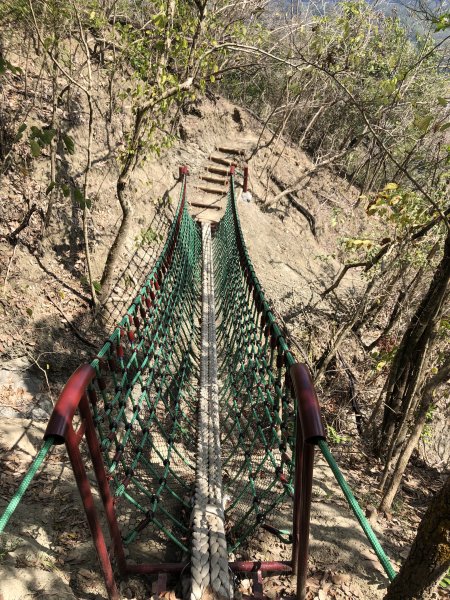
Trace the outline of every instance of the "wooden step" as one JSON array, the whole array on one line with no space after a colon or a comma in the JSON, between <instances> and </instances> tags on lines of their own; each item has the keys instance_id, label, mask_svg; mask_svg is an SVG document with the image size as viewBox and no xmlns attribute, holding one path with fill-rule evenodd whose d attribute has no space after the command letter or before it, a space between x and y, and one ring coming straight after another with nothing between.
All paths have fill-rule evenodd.
<instances>
[{"instance_id":1,"label":"wooden step","mask_svg":"<svg viewBox=\"0 0 450 600\"><path fill-rule=\"evenodd\" d=\"M213 188L205 186L197 185L193 188L209 193L214 194L225 195L227 192L226 188Z\"/></svg>"},{"instance_id":2,"label":"wooden step","mask_svg":"<svg viewBox=\"0 0 450 600\"><path fill-rule=\"evenodd\" d=\"M201 175L200 178L201 179L208 182L213 183L221 184L225 186L228 184L228 180L218 177L211 175Z\"/></svg>"},{"instance_id":3,"label":"wooden step","mask_svg":"<svg viewBox=\"0 0 450 600\"><path fill-rule=\"evenodd\" d=\"M230 167L234 162L234 161L224 158L220 156L212 155L210 155L209 160L212 162Z\"/></svg>"},{"instance_id":4,"label":"wooden step","mask_svg":"<svg viewBox=\"0 0 450 600\"><path fill-rule=\"evenodd\" d=\"M217 151L227 154L237 155L241 156L245 154L244 150L241 150L233 147L219 146L215 148L218 150Z\"/></svg>"},{"instance_id":5,"label":"wooden step","mask_svg":"<svg viewBox=\"0 0 450 600\"><path fill-rule=\"evenodd\" d=\"M212 173L223 175L227 176L229 174L229 170L222 167L218 167L210 165L209 164L206 168L206 170Z\"/></svg>"},{"instance_id":6,"label":"wooden step","mask_svg":"<svg viewBox=\"0 0 450 600\"><path fill-rule=\"evenodd\" d=\"M191 201L190 204L190 205L194 207L208 209L221 210L222 207L220 205L214 204L207 204L200 202Z\"/></svg>"}]
</instances>

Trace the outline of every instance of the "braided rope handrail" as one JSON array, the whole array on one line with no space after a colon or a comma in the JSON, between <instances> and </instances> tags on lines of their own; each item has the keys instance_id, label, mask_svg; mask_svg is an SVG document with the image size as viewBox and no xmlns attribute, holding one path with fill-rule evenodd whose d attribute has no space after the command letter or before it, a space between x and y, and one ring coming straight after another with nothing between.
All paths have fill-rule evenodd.
<instances>
[{"instance_id":1,"label":"braided rope handrail","mask_svg":"<svg viewBox=\"0 0 450 600\"><path fill-rule=\"evenodd\" d=\"M45 440L43 445L37 453L21 482L17 490L6 507L0 518L0 533L3 532L12 515L21 501L32 480L36 474L47 455L50 451L55 443L55 438L51 436Z\"/></svg>"}]
</instances>

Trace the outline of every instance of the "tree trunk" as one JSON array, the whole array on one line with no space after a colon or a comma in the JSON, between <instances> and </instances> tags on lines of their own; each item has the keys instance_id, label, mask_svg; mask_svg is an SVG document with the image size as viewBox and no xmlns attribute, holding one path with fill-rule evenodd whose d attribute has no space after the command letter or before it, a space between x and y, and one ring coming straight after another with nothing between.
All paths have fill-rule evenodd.
<instances>
[{"instance_id":1,"label":"tree trunk","mask_svg":"<svg viewBox=\"0 0 450 600\"><path fill-rule=\"evenodd\" d=\"M292 194L288 194L287 198L290 203L304 216L308 223L311 231L314 236L316 236L316 225L314 216L307 209L301 205L298 201ZM276 176L272 173L270 176L270 178L277 186L280 190L285 191L286 187L282 181Z\"/></svg>"},{"instance_id":2,"label":"tree trunk","mask_svg":"<svg viewBox=\"0 0 450 600\"><path fill-rule=\"evenodd\" d=\"M419 526L418 532L408 557L390 586L384 600L426 600L432 597L433 592L450 565L450 477L448 477L444 485L432 501Z\"/></svg>"},{"instance_id":3,"label":"tree trunk","mask_svg":"<svg viewBox=\"0 0 450 600\"><path fill-rule=\"evenodd\" d=\"M57 146L60 133L59 130L60 125L58 116L58 70L56 64L52 62L52 115L50 124L50 128L56 130L56 133L51 141L50 148L50 183L54 186L56 181L56 162ZM51 191L49 197L43 225L42 238L46 234L51 222L53 207L58 194L57 188L54 187ZM58 36L55 36L54 50L53 51L57 60L59 57L58 44L59 40Z\"/></svg>"},{"instance_id":4,"label":"tree trunk","mask_svg":"<svg viewBox=\"0 0 450 600\"><path fill-rule=\"evenodd\" d=\"M387 383L386 390L385 408L381 431L380 448L389 448L408 413L417 390L423 380L424 372L423 368L426 362L430 341L442 314L443 303L447 292L450 276L450 231L448 231L444 246L443 256L435 272L428 290L419 305L406 330L394 359Z\"/></svg>"},{"instance_id":5,"label":"tree trunk","mask_svg":"<svg viewBox=\"0 0 450 600\"><path fill-rule=\"evenodd\" d=\"M413 451L417 446L427 418L427 414L434 400L433 394L436 388L446 382L450 376L450 356L447 359L435 375L431 376L425 384L422 396L422 401L419 407L411 433L399 456L393 472L384 493L379 509L380 512L385 512L390 509L401 482L403 475Z\"/></svg>"},{"instance_id":6,"label":"tree trunk","mask_svg":"<svg viewBox=\"0 0 450 600\"><path fill-rule=\"evenodd\" d=\"M126 182L119 178L117 186L117 193L122 212L122 220L118 231L108 254L101 280L101 298L103 302L107 297L113 282L114 278L115 269L118 264L126 243L131 225L133 213L132 205L125 193Z\"/></svg>"},{"instance_id":7,"label":"tree trunk","mask_svg":"<svg viewBox=\"0 0 450 600\"><path fill-rule=\"evenodd\" d=\"M118 199L122 212L122 220L119 229L109 250L100 282L101 286L101 300L102 302L107 298L113 283L115 270L125 247L132 221L133 211L133 206L127 195L126 191L129 181L138 159L141 131L144 125L145 111L143 108L139 108L136 112L133 130L133 134L116 186Z\"/></svg>"}]
</instances>

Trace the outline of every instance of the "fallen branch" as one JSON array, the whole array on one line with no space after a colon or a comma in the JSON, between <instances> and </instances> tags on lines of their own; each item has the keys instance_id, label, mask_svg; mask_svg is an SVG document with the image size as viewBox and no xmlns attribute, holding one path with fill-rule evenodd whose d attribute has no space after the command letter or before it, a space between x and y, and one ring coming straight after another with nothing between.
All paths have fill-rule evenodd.
<instances>
[{"instance_id":1,"label":"fallen branch","mask_svg":"<svg viewBox=\"0 0 450 600\"><path fill-rule=\"evenodd\" d=\"M321 297L323 298L329 293L338 287L338 286L349 269L355 268L364 267L365 272L369 271L375 264L377 264L392 246L393 245L389 242L382 246L378 252L373 258L368 261L362 261L353 263L349 263L343 266L340 272L332 284L332 285L322 292Z\"/></svg>"},{"instance_id":2,"label":"fallen branch","mask_svg":"<svg viewBox=\"0 0 450 600\"><path fill-rule=\"evenodd\" d=\"M342 269L331 286L326 289L321 295L322 298L335 289L336 289L348 270L352 268L364 267L365 272L367 272L387 253L388 249L392 247L392 242L388 242L382 246L376 255L371 260L345 264ZM398 243L399 244L403 242L412 242L422 238L435 226L441 222L450 214L450 208L448 208L417 231L408 238L400 239Z\"/></svg>"},{"instance_id":3,"label":"fallen branch","mask_svg":"<svg viewBox=\"0 0 450 600\"><path fill-rule=\"evenodd\" d=\"M36 211L43 219L42 209L38 209L36 204L32 204L32 205L27 212L19 226L12 232L6 236L6 237L11 244L16 244L18 235L28 226L32 216Z\"/></svg>"},{"instance_id":4,"label":"fallen branch","mask_svg":"<svg viewBox=\"0 0 450 600\"><path fill-rule=\"evenodd\" d=\"M311 169L297 178L290 188L285 189L279 194L273 198L269 206L274 204L285 196L292 194L297 192L302 181L307 178L317 173L321 169L347 154L350 150L354 149L354 144L351 148L347 148L328 158L318 163Z\"/></svg>"},{"instance_id":5,"label":"fallen branch","mask_svg":"<svg viewBox=\"0 0 450 600\"><path fill-rule=\"evenodd\" d=\"M300 204L294 196L288 191L289 193L284 194L286 190L284 184L275 175L271 174L270 179L276 184L279 189L283 190L283 194L286 195L288 200L305 218L308 222L311 231L316 238L316 228L315 219L313 215L304 207Z\"/></svg>"},{"instance_id":6,"label":"fallen branch","mask_svg":"<svg viewBox=\"0 0 450 600\"><path fill-rule=\"evenodd\" d=\"M61 315L65 321L70 327L74 333L77 338L85 344L90 347L97 349L97 345L86 338L82 335L71 321L67 317L64 313L62 309L54 302L47 293L46 297L50 302L58 311Z\"/></svg>"}]
</instances>

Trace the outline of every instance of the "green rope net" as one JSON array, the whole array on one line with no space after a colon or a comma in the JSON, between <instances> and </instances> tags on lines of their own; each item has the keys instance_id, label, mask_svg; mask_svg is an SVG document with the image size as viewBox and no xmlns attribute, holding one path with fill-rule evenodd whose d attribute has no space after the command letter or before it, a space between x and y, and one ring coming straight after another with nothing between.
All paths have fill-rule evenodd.
<instances>
[{"instance_id":1,"label":"green rope net","mask_svg":"<svg viewBox=\"0 0 450 600\"><path fill-rule=\"evenodd\" d=\"M183 184L179 206L165 246L146 283L121 322L92 364L97 373L89 393L104 461L114 497L116 513L124 544L135 549L134 559L144 554L146 559L160 546L160 554L169 548L188 551L190 502L195 476L196 411L198 368L195 341L198 337L198 304L201 262L201 241L198 230L185 205Z\"/></svg>"},{"instance_id":2,"label":"green rope net","mask_svg":"<svg viewBox=\"0 0 450 600\"><path fill-rule=\"evenodd\" d=\"M185 207L183 186L178 210L166 244L147 281L128 312L92 364L97 374L89 391L94 419L114 499L118 522L124 542L136 559L158 549L158 544L172 557L181 551L188 552L190 532L189 522L195 477L196 417L199 374L201 240L198 228ZM291 495L294 472L295 402L291 393L287 367L294 362L266 302L249 260L237 217L234 187L232 182L226 211L214 239L214 251L219 374L221 433L224 493L229 498L226 509L228 547L231 553L247 539L277 505Z\"/></svg>"},{"instance_id":3,"label":"green rope net","mask_svg":"<svg viewBox=\"0 0 450 600\"><path fill-rule=\"evenodd\" d=\"M291 391L287 368L293 360L275 323L252 267L244 242L237 215L233 178L226 211L214 239L214 270L215 274L217 331L220 401L221 437L224 495L229 498L226 508L226 516L229 550L233 551L254 534L255 529L277 505L291 495L294 474L295 418L296 405Z\"/></svg>"}]
</instances>

